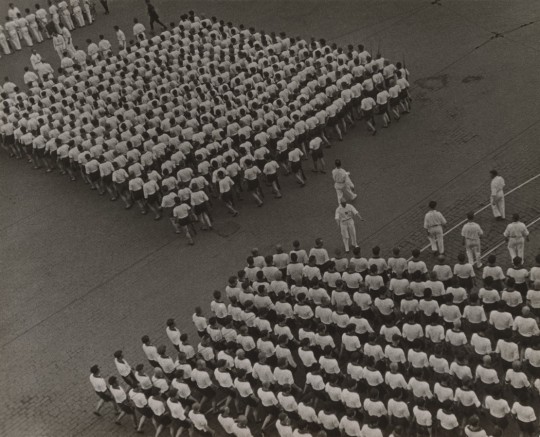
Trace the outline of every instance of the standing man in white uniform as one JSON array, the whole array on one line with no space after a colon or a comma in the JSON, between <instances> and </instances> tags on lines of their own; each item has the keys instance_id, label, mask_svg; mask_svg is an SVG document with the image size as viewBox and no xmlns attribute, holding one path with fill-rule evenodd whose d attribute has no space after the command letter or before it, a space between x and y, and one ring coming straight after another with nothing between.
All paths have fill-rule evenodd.
<instances>
[{"instance_id":1,"label":"standing man in white uniform","mask_svg":"<svg viewBox=\"0 0 540 437\"><path fill-rule=\"evenodd\" d=\"M354 221L354 217L358 216L362 222L364 220L354 206L347 204L347 201L343 198L341 198L340 203L335 212L335 219L340 229L346 253L349 253L349 242L354 247L358 247L356 236L356 230Z\"/></svg>"},{"instance_id":2,"label":"standing man in white uniform","mask_svg":"<svg viewBox=\"0 0 540 437\"><path fill-rule=\"evenodd\" d=\"M492 179L491 184L491 195L490 197L493 214L496 220L502 221L505 220L505 201L504 194L503 190L505 186L505 182L503 178L499 176L497 170L491 170L490 173Z\"/></svg>"},{"instance_id":3,"label":"standing man in white uniform","mask_svg":"<svg viewBox=\"0 0 540 437\"><path fill-rule=\"evenodd\" d=\"M525 224L522 221L521 223L519 214L513 214L512 218L513 222L508 224L503 234L508 244L508 248L511 260L512 260L517 256L521 258L523 263L524 259L524 248L525 240L529 241L529 232Z\"/></svg>"},{"instance_id":4,"label":"standing man in white uniform","mask_svg":"<svg viewBox=\"0 0 540 437\"><path fill-rule=\"evenodd\" d=\"M474 222L474 213L470 211L467 215L467 223L463 226L461 234L463 239L463 245L465 246L468 259L468 262L472 265L476 265L477 268L481 268L482 265L480 257L481 253L481 236L483 235L483 231L480 226L480 225Z\"/></svg>"},{"instance_id":5,"label":"standing man in white uniform","mask_svg":"<svg viewBox=\"0 0 540 437\"><path fill-rule=\"evenodd\" d=\"M18 32L18 28L17 24L13 19L9 18L7 22L5 23L4 28L15 51L16 50L21 50L22 48Z\"/></svg>"},{"instance_id":6,"label":"standing man in white uniform","mask_svg":"<svg viewBox=\"0 0 540 437\"><path fill-rule=\"evenodd\" d=\"M440 212L436 210L437 202L431 200L428 205L430 209L426 214L424 220L424 227L427 232L432 251L434 255L444 254L443 226L447 223L445 218Z\"/></svg>"},{"instance_id":7,"label":"standing man in white uniform","mask_svg":"<svg viewBox=\"0 0 540 437\"><path fill-rule=\"evenodd\" d=\"M337 197L339 203L344 198L348 201L353 201L358 196L353 192L354 188L354 185L351 180L348 172L343 169L341 162L339 159L335 161L335 167L332 171L332 177L334 181L334 187L336 191Z\"/></svg>"}]
</instances>

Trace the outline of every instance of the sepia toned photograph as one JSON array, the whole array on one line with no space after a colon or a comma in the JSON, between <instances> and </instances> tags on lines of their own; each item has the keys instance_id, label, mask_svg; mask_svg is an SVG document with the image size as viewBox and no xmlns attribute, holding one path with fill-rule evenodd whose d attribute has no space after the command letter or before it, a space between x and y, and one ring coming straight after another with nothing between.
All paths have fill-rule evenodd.
<instances>
[{"instance_id":1,"label":"sepia toned photograph","mask_svg":"<svg viewBox=\"0 0 540 437\"><path fill-rule=\"evenodd\" d=\"M540 437L540 2L533 0L0 0L0 437L529 437Z\"/></svg>"}]
</instances>

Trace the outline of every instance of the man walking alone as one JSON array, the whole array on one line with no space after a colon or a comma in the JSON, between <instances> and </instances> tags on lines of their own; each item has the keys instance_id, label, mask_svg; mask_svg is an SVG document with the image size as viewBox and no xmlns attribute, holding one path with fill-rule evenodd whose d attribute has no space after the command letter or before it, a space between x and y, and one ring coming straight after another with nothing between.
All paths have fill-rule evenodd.
<instances>
[{"instance_id":1,"label":"man walking alone","mask_svg":"<svg viewBox=\"0 0 540 437\"><path fill-rule=\"evenodd\" d=\"M154 23L159 23L165 31L166 27L161 21L160 22L159 16L155 7L151 2L150 0L146 0L147 7L148 13L150 20L150 26L152 33L154 30Z\"/></svg>"}]
</instances>

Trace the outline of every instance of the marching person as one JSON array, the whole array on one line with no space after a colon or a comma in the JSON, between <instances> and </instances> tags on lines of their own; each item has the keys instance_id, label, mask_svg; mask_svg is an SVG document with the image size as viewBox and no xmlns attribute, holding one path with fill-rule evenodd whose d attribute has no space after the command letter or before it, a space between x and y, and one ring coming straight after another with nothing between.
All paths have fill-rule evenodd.
<instances>
[{"instance_id":1,"label":"marching person","mask_svg":"<svg viewBox=\"0 0 540 437\"><path fill-rule=\"evenodd\" d=\"M481 255L481 237L483 234L483 230L474 220L474 213L470 211L467 215L467 222L463 227L461 233L469 263L477 268L481 268L482 266L480 255Z\"/></svg>"},{"instance_id":2,"label":"marching person","mask_svg":"<svg viewBox=\"0 0 540 437\"><path fill-rule=\"evenodd\" d=\"M424 222L424 228L426 229L430 243L432 251L435 256L444 254L443 228L447 223L445 218L440 212L436 210L437 205L437 201L430 201L428 205L430 209L425 215Z\"/></svg>"},{"instance_id":3,"label":"marching person","mask_svg":"<svg viewBox=\"0 0 540 437\"><path fill-rule=\"evenodd\" d=\"M118 414L119 412L118 408L111 395L104 378L101 376L99 366L97 365L93 365L90 370L91 373L89 378L92 385L96 393L100 399L93 413L97 416L101 416L100 411L103 406L106 402L111 402L116 413Z\"/></svg>"},{"instance_id":4,"label":"marching person","mask_svg":"<svg viewBox=\"0 0 540 437\"><path fill-rule=\"evenodd\" d=\"M497 170L491 170L490 173L492 179L491 182L491 194L490 198L492 210L494 216L496 220L503 221L505 220L505 199L503 190L505 186L505 182L503 178L499 176Z\"/></svg>"},{"instance_id":5,"label":"marching person","mask_svg":"<svg viewBox=\"0 0 540 437\"><path fill-rule=\"evenodd\" d=\"M361 221L364 221L354 206L347 204L346 200L342 198L339 205L336 210L335 215L335 219L340 229L346 253L349 253L349 242L354 247L358 247L356 236L356 232L354 220L354 216L358 216Z\"/></svg>"},{"instance_id":6,"label":"marching person","mask_svg":"<svg viewBox=\"0 0 540 437\"><path fill-rule=\"evenodd\" d=\"M335 162L335 167L332 171L332 177L334 181L334 185L339 203L343 197L347 201L351 201L355 200L357 196L354 192L354 185L350 178L349 172L345 171L342 167L341 161L338 158Z\"/></svg>"},{"instance_id":7,"label":"marching person","mask_svg":"<svg viewBox=\"0 0 540 437\"><path fill-rule=\"evenodd\" d=\"M161 25L164 31L167 27L160 21L159 16L155 7L151 2L150 0L146 0L147 9L150 20L150 24L151 32L154 32L154 23L157 23Z\"/></svg>"},{"instance_id":8,"label":"marching person","mask_svg":"<svg viewBox=\"0 0 540 437\"><path fill-rule=\"evenodd\" d=\"M523 262L524 260L524 249L525 241L529 241L529 232L525 224L522 221L521 223L519 214L515 213L512 217L513 223L508 224L503 234L508 245L508 250L512 261L516 256L520 257Z\"/></svg>"}]
</instances>

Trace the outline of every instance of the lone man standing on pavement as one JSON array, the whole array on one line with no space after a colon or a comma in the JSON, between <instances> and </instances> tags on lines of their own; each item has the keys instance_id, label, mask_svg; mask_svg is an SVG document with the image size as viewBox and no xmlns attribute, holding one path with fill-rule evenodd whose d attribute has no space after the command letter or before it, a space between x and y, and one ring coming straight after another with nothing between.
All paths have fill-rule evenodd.
<instances>
[{"instance_id":1,"label":"lone man standing on pavement","mask_svg":"<svg viewBox=\"0 0 540 437\"><path fill-rule=\"evenodd\" d=\"M511 260L512 260L516 257L520 257L523 263L524 259L524 250L525 240L529 241L529 232L525 224L522 221L521 223L519 214L515 213L512 217L513 223L508 224L503 234L508 244L508 248Z\"/></svg>"},{"instance_id":2,"label":"lone man standing on pavement","mask_svg":"<svg viewBox=\"0 0 540 437\"><path fill-rule=\"evenodd\" d=\"M335 219L340 229L346 253L349 253L349 242L354 247L358 247L356 236L356 232L354 220L354 216L358 216L362 221L364 220L354 206L347 204L347 201L343 198L341 198L340 203L335 212Z\"/></svg>"},{"instance_id":3,"label":"lone man standing on pavement","mask_svg":"<svg viewBox=\"0 0 540 437\"><path fill-rule=\"evenodd\" d=\"M481 253L481 236L483 235L483 231L480 226L480 225L474 222L474 213L470 211L467 215L467 223L463 226L461 234L463 238L463 245L465 246L468 259L468 262L472 265L477 267L481 269L482 265L480 257Z\"/></svg>"},{"instance_id":4,"label":"lone man standing on pavement","mask_svg":"<svg viewBox=\"0 0 540 437\"><path fill-rule=\"evenodd\" d=\"M432 251L434 255L444 254L443 226L447 223L445 218L440 212L436 210L437 202L435 201L430 201L428 205L430 209L425 215L424 222L424 227L427 232Z\"/></svg>"},{"instance_id":5,"label":"lone man standing on pavement","mask_svg":"<svg viewBox=\"0 0 540 437\"><path fill-rule=\"evenodd\" d=\"M332 171L332 177L334 181L334 187L336 191L339 203L343 197L348 201L354 200L358 196L353 192L354 188L354 185L351 180L348 172L343 169L341 162L338 158L335 162L335 167Z\"/></svg>"},{"instance_id":6,"label":"lone man standing on pavement","mask_svg":"<svg viewBox=\"0 0 540 437\"><path fill-rule=\"evenodd\" d=\"M504 192L505 182L503 178L499 176L497 170L491 170L490 173L492 179L491 184L491 195L490 197L493 214L496 220L502 221L505 220L505 203Z\"/></svg>"}]
</instances>

